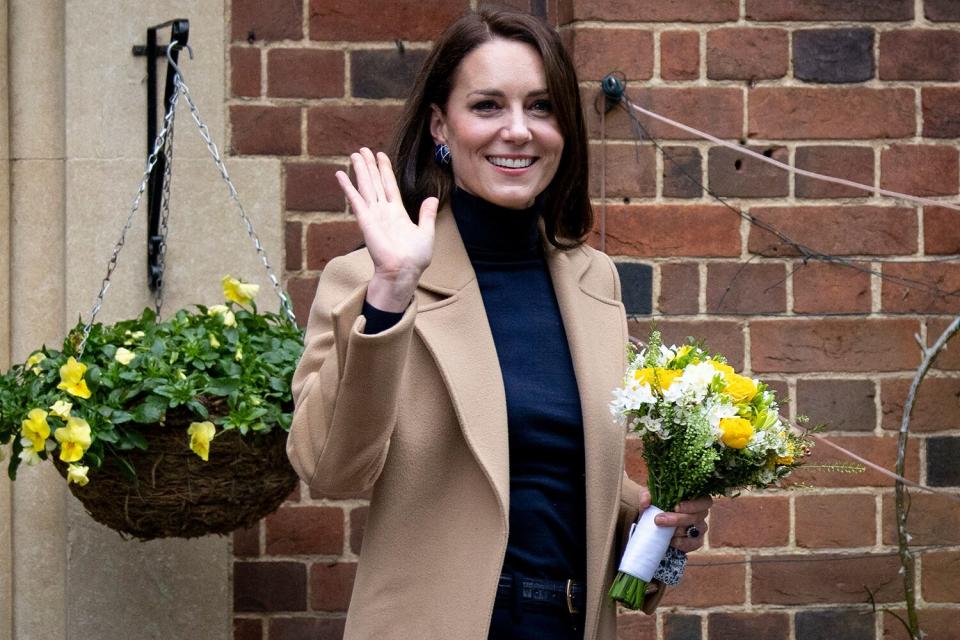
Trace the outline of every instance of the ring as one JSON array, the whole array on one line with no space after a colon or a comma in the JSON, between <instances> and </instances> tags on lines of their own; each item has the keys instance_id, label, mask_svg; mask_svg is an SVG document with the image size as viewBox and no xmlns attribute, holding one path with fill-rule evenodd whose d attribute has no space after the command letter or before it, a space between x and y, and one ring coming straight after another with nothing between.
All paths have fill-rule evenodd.
<instances>
[{"instance_id":1,"label":"ring","mask_svg":"<svg viewBox=\"0 0 960 640\"><path fill-rule=\"evenodd\" d=\"M686 528L686 536L690 538L698 538L701 534L699 528L695 525L691 525Z\"/></svg>"}]
</instances>

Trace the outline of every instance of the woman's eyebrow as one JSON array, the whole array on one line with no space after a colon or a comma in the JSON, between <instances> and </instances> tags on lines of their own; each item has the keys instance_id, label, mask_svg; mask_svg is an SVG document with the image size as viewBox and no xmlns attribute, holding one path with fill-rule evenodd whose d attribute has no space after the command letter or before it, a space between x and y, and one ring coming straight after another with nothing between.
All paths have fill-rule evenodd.
<instances>
[{"instance_id":1,"label":"woman's eyebrow","mask_svg":"<svg viewBox=\"0 0 960 640\"><path fill-rule=\"evenodd\" d=\"M495 89L480 89L469 92L468 96L476 94L488 97L505 97L505 93L501 90ZM543 95L548 95L549 93L547 88L533 90L527 93L526 98Z\"/></svg>"}]
</instances>

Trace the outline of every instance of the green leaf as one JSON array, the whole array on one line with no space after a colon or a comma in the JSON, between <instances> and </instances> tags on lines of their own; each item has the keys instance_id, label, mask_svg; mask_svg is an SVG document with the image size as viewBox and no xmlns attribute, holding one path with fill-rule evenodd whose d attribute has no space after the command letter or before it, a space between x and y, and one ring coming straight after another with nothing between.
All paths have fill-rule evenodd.
<instances>
[{"instance_id":1,"label":"green leaf","mask_svg":"<svg viewBox=\"0 0 960 640\"><path fill-rule=\"evenodd\" d=\"M227 378L212 380L208 383L204 391L210 394L218 396L227 396L235 392L240 388L241 380Z\"/></svg>"}]
</instances>

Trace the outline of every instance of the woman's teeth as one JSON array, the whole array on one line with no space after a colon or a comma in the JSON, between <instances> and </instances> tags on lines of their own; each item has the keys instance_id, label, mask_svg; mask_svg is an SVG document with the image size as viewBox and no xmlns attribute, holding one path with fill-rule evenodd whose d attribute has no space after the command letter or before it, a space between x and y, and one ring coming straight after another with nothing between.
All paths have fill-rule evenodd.
<instances>
[{"instance_id":1,"label":"woman's teeth","mask_svg":"<svg viewBox=\"0 0 960 640\"><path fill-rule=\"evenodd\" d=\"M525 168L529 166L534 162L534 158L515 158L493 157L488 157L488 161L497 166L508 168Z\"/></svg>"}]
</instances>

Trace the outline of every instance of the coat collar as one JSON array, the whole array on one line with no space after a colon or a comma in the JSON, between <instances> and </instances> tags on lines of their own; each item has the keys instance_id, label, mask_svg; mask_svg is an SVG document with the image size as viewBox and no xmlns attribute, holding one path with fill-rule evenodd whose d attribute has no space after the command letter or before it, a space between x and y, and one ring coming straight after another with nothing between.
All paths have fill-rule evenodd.
<instances>
[{"instance_id":1,"label":"coat collar","mask_svg":"<svg viewBox=\"0 0 960 640\"><path fill-rule=\"evenodd\" d=\"M606 259L598 258L584 247L561 251L544 241L545 254L567 337L578 383L583 416L587 493L587 534L588 602L603 602L601 593L619 508L619 490L623 466L624 434L611 418L608 409L612 389L622 381L627 334L622 304L609 297L616 274ZM499 363L476 278L449 207L443 207L436 218L434 259L421 278L416 329L437 363L451 397L465 440L482 468L498 498L505 528L509 519L509 460L506 403ZM593 620L586 620L590 629L598 609L590 606Z\"/></svg>"}]
</instances>

